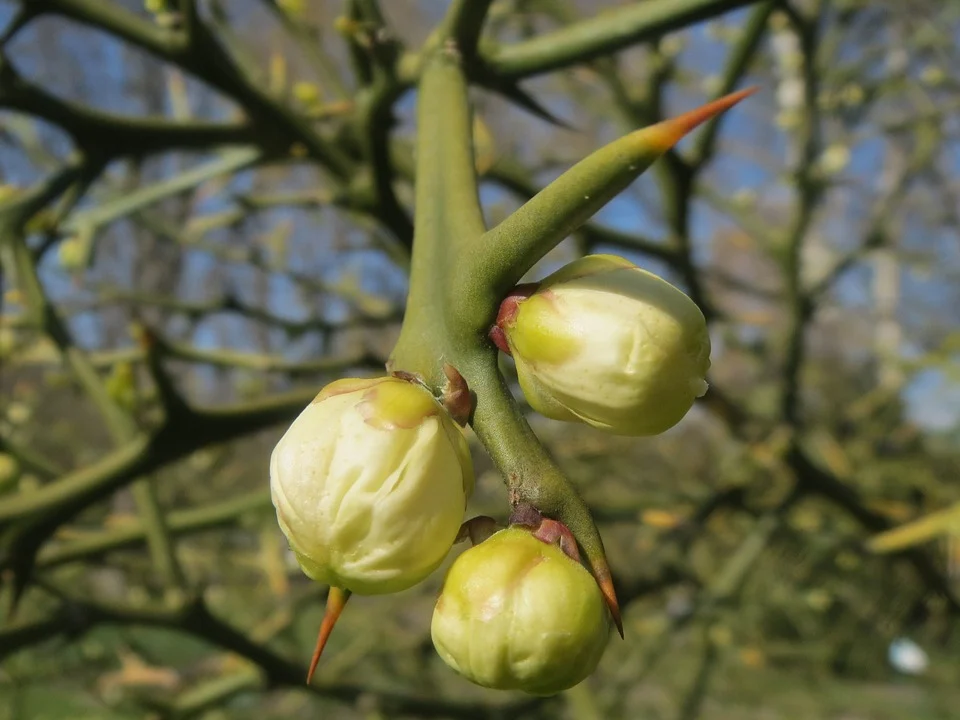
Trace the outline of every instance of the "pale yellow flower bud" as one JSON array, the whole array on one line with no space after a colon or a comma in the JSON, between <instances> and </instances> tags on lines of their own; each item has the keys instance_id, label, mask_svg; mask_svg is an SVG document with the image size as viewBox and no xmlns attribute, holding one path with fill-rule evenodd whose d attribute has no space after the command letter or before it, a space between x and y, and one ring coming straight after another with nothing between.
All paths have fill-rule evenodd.
<instances>
[{"instance_id":1,"label":"pale yellow flower bud","mask_svg":"<svg viewBox=\"0 0 960 720\"><path fill-rule=\"evenodd\" d=\"M459 674L478 685L495 689L518 690L537 695L551 695L575 686L593 672L603 655L609 636L609 613L593 576L580 564L566 555L558 546L544 543L526 530L514 527L501 531L461 555L450 568L432 617L432 641L442 659Z\"/></svg>"},{"instance_id":2,"label":"pale yellow flower bud","mask_svg":"<svg viewBox=\"0 0 960 720\"><path fill-rule=\"evenodd\" d=\"M707 391L705 376L709 367L710 341L703 313L688 296L664 280L617 256L597 255L581 258L546 278L531 296L506 299L497 322L516 364L521 387L530 405L543 415L557 420L580 421L619 435L654 435L669 429L683 418L697 398Z\"/></svg>"},{"instance_id":3,"label":"pale yellow flower bud","mask_svg":"<svg viewBox=\"0 0 960 720\"><path fill-rule=\"evenodd\" d=\"M457 536L474 479L468 447L462 433L447 412L424 387L393 377L366 379L342 379L328 385L291 425L272 453L270 470L272 495L279 523L306 574L314 580L363 594L380 594L404 590L421 581L440 564Z\"/></svg>"}]
</instances>

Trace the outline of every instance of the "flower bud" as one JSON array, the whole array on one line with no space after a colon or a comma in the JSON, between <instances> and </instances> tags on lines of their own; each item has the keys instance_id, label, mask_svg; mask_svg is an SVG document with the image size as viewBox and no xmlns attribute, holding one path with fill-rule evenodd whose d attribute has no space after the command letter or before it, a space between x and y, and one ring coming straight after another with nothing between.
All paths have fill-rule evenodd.
<instances>
[{"instance_id":1,"label":"flower bud","mask_svg":"<svg viewBox=\"0 0 960 720\"><path fill-rule=\"evenodd\" d=\"M581 422L621 435L657 435L681 421L696 399L707 391L705 375L709 367L710 341L703 313L688 296L661 278L613 255L592 255L573 262L545 279L532 295L506 298L501 308L497 326L490 335L500 346L502 341L515 359L521 388L532 407L548 418Z\"/></svg>"},{"instance_id":2,"label":"flower bud","mask_svg":"<svg viewBox=\"0 0 960 720\"><path fill-rule=\"evenodd\" d=\"M595 670L608 642L609 615L598 586L589 572L555 545L544 543L526 530L514 527L501 531L461 555L450 568L433 614L431 630L434 646L443 660L460 675L479 685L495 689L518 690L537 695L551 695L575 686Z\"/></svg>"},{"instance_id":3,"label":"flower bud","mask_svg":"<svg viewBox=\"0 0 960 720\"><path fill-rule=\"evenodd\" d=\"M440 564L456 538L474 481L469 449L460 429L431 394L421 386L392 376L368 379L341 379L326 386L292 424L273 451L270 469L272 496L280 525L305 574L317 581L362 594L381 594L405 590L422 580Z\"/></svg>"}]
</instances>

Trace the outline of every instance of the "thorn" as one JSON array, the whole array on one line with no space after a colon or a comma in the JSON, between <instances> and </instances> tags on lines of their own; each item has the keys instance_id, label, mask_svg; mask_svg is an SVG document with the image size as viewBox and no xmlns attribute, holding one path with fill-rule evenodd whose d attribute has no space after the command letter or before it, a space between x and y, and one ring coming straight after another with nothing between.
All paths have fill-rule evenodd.
<instances>
[{"instance_id":1,"label":"thorn","mask_svg":"<svg viewBox=\"0 0 960 720\"><path fill-rule=\"evenodd\" d=\"M574 132L579 131L574 126L550 112L546 107L515 83L511 82L494 82L485 86L507 99L514 102L535 116L555 126Z\"/></svg>"},{"instance_id":2,"label":"thorn","mask_svg":"<svg viewBox=\"0 0 960 720\"><path fill-rule=\"evenodd\" d=\"M685 134L691 131L704 122L729 109L747 97L753 95L759 90L759 86L753 86L742 90L734 92L710 102L700 107L666 121Z\"/></svg>"},{"instance_id":3,"label":"thorn","mask_svg":"<svg viewBox=\"0 0 960 720\"><path fill-rule=\"evenodd\" d=\"M754 86L723 96L700 107L635 132L637 139L646 143L651 143L658 151L663 152L672 147L686 135L700 125L732 107L745 98L759 91L759 86Z\"/></svg>"},{"instance_id":4,"label":"thorn","mask_svg":"<svg viewBox=\"0 0 960 720\"><path fill-rule=\"evenodd\" d=\"M602 571L594 572L594 576L600 588L619 634L622 640L624 638L624 634L621 615L619 606L609 569L605 568Z\"/></svg>"},{"instance_id":5,"label":"thorn","mask_svg":"<svg viewBox=\"0 0 960 720\"><path fill-rule=\"evenodd\" d=\"M318 634L317 641L307 676L306 682L309 685L329 637L333 630L352 593L348 590L335 587L331 587L328 593L325 612Z\"/></svg>"}]
</instances>

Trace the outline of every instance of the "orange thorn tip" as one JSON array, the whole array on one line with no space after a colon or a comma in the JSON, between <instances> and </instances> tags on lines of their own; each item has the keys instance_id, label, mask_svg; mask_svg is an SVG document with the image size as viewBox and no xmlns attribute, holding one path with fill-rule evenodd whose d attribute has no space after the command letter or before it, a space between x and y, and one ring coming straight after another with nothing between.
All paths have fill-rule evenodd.
<instances>
[{"instance_id":1,"label":"orange thorn tip","mask_svg":"<svg viewBox=\"0 0 960 720\"><path fill-rule=\"evenodd\" d=\"M639 131L642 136L664 152L672 147L686 135L700 125L732 107L748 96L752 95L759 90L759 86L752 86L729 94L675 117L671 118Z\"/></svg>"},{"instance_id":2,"label":"orange thorn tip","mask_svg":"<svg viewBox=\"0 0 960 720\"><path fill-rule=\"evenodd\" d=\"M326 644L340 616L352 593L348 590L335 587L330 587L328 594L324 616L318 634L317 641L308 672L306 683L310 684L315 671Z\"/></svg>"},{"instance_id":3,"label":"orange thorn tip","mask_svg":"<svg viewBox=\"0 0 960 720\"><path fill-rule=\"evenodd\" d=\"M614 623L621 638L624 639L624 634L620 610L612 579L608 571L595 574L596 580L604 597Z\"/></svg>"}]
</instances>

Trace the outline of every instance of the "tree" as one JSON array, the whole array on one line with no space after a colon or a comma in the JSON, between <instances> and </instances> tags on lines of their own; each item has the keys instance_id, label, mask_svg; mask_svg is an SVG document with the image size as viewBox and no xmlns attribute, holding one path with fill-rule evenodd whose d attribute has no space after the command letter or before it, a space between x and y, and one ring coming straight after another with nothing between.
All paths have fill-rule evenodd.
<instances>
[{"instance_id":1,"label":"tree","mask_svg":"<svg viewBox=\"0 0 960 720\"><path fill-rule=\"evenodd\" d=\"M9 6L0 59L5 184L0 216L5 305L0 335L6 413L0 435L0 557L5 598L16 612L0 631L0 655L10 663L4 691L30 716L39 679L62 673L70 703L96 696L118 715L198 716L227 706L230 716L286 715L309 702L344 713L435 717L624 716L713 713L702 701L779 705L744 688L745 673L794 681L792 667L880 677L888 640L908 631L951 648L959 591L942 549L918 548L881 560L861 549L870 535L955 501L956 443L939 442L911 397L956 356L955 152L957 4L849 1L650 0L607 8L548 2L384 3L347 0L335 18L325 4L259 1L231 3L23 0ZM322 594L286 565L266 486L266 458L277 435L327 380L382 371L392 352L396 368L418 373L436 390L445 382L440 356L454 363L478 398L473 420L478 468L488 452L511 493L482 477L475 510L503 518L509 501L527 500L570 525L601 582L612 574L629 642L613 643L596 678L559 699L534 700L470 691L436 665L425 628L436 580L394 600L357 604L308 695L302 677ZM679 284L704 311L715 338L710 392L682 427L654 440L624 441L538 419L511 393L512 369L484 339L501 298L523 277L539 278L566 260L598 250L626 255ZM673 149L610 140L755 82L763 91ZM642 696L653 671L669 702ZM717 672L741 690L728 696L709 680ZM341 678L363 660L361 680Z\"/></svg>"}]
</instances>

